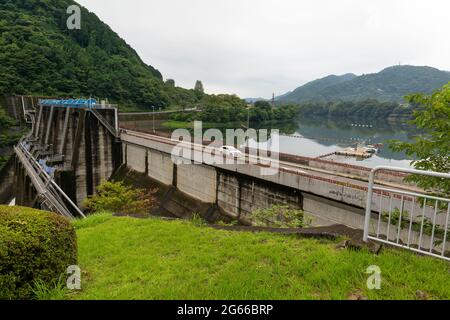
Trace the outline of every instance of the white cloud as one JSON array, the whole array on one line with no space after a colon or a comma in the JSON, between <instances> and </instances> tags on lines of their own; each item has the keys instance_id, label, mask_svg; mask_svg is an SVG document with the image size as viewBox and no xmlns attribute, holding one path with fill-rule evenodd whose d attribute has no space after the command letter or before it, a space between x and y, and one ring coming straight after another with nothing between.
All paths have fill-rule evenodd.
<instances>
[{"instance_id":1,"label":"white cloud","mask_svg":"<svg viewBox=\"0 0 450 320\"><path fill-rule=\"evenodd\" d=\"M281 0L101 0L77 0L95 13L132 46L136 49L145 62L159 69L165 77L175 79L178 85L192 88L197 79L201 79L207 91L213 93L236 93L243 97L269 97L272 93L281 94L311 80L331 74L378 72L385 67L399 63L405 64L428 65L450 71L450 44L448 37L450 22L446 15L450 12L450 2L446 0Z\"/></svg>"}]
</instances>

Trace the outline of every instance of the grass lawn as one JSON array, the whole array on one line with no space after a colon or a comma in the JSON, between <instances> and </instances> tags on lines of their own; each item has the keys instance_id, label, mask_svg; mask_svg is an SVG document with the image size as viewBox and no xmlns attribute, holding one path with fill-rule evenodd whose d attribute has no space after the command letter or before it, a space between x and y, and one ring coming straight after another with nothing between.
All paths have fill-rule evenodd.
<instances>
[{"instance_id":1,"label":"grass lawn","mask_svg":"<svg viewBox=\"0 0 450 320\"><path fill-rule=\"evenodd\" d=\"M409 252L385 248L379 256L363 251L353 251L336 248L338 241L304 239L293 236L287 236L264 233L242 233L216 230L205 226L199 226L187 221L166 221L155 218L149 219L118 218L107 214L101 214L74 223L77 229L79 250L79 263L82 270L82 291L70 297L74 299L348 299L350 295L357 293L372 299L415 299L418 289L432 299L450 299L450 264L433 258L421 257ZM381 290L368 290L366 284L367 279L366 268L372 265L380 266L382 273Z\"/></svg>"}]
</instances>

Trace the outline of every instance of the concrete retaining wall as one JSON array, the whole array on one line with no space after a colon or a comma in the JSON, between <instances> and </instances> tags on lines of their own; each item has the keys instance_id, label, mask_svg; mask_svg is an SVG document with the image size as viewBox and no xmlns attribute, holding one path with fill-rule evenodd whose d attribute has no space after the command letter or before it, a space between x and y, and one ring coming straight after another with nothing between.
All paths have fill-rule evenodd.
<instances>
[{"instance_id":1,"label":"concrete retaining wall","mask_svg":"<svg viewBox=\"0 0 450 320\"><path fill-rule=\"evenodd\" d=\"M292 208L302 209L302 193L297 190L271 184L264 181L254 179L241 175L225 171L218 170L219 180L217 199L219 208L228 215L245 220L251 220L252 212L261 209L269 208L275 205L286 205Z\"/></svg>"},{"instance_id":2,"label":"concrete retaining wall","mask_svg":"<svg viewBox=\"0 0 450 320\"><path fill-rule=\"evenodd\" d=\"M215 168L198 164L184 164L177 167L176 185L178 189L186 194L206 203L216 203L217 175Z\"/></svg>"},{"instance_id":3,"label":"concrete retaining wall","mask_svg":"<svg viewBox=\"0 0 450 320\"><path fill-rule=\"evenodd\" d=\"M343 224L352 228L361 229L364 225L364 210L340 203L322 198L311 194L304 194L303 203L303 207L305 214L311 221L314 226L327 226L337 224Z\"/></svg>"},{"instance_id":4,"label":"concrete retaining wall","mask_svg":"<svg viewBox=\"0 0 450 320\"><path fill-rule=\"evenodd\" d=\"M141 147L129 144L127 145L126 146L126 162L129 167L138 172L142 173L146 172L146 153L147 153L146 149Z\"/></svg>"},{"instance_id":5,"label":"concrete retaining wall","mask_svg":"<svg viewBox=\"0 0 450 320\"><path fill-rule=\"evenodd\" d=\"M173 182L173 175L174 165L170 156L170 155L158 151L152 150L147 150L148 166L148 176L166 185L171 185Z\"/></svg>"}]
</instances>

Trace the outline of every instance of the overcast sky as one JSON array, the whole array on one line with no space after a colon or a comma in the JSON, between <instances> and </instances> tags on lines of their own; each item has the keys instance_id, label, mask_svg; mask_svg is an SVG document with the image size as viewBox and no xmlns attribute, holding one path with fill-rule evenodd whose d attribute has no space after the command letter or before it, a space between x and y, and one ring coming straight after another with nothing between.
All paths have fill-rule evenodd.
<instances>
[{"instance_id":1,"label":"overcast sky","mask_svg":"<svg viewBox=\"0 0 450 320\"><path fill-rule=\"evenodd\" d=\"M202 80L207 93L235 93L242 97L271 97L273 91L278 96L309 81L331 74L342 74L350 72L361 74L377 72L388 66L400 64L427 65L450 71L450 18L450 1L446 0L188 0L76 0L95 13L134 48L145 62L159 69L165 78L174 78L178 86L192 88L198 78Z\"/></svg>"}]
</instances>

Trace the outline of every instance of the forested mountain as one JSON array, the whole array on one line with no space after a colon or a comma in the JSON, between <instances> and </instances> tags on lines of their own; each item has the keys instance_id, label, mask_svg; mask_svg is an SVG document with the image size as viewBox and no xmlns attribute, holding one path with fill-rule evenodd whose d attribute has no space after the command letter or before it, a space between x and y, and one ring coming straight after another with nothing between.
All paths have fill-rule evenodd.
<instances>
[{"instance_id":1,"label":"forested mountain","mask_svg":"<svg viewBox=\"0 0 450 320\"><path fill-rule=\"evenodd\" d=\"M341 76L331 75L324 78L313 81L306 84L296 89L288 94L283 95L276 98L277 101L296 102L300 102L311 101L316 100L316 97L321 94L322 91L327 88L353 79L357 76L353 74L347 74Z\"/></svg>"},{"instance_id":2,"label":"forested mountain","mask_svg":"<svg viewBox=\"0 0 450 320\"><path fill-rule=\"evenodd\" d=\"M164 83L161 73L153 67L145 64L131 47L95 15L81 6L81 30L68 30L66 23L68 18L67 7L76 3L70 0L0 0L0 94L32 94L50 96L93 96L112 100L119 103L147 107L153 105L160 107L181 103L185 105L198 102L202 97L202 93L175 87L173 85Z\"/></svg>"},{"instance_id":3,"label":"forested mountain","mask_svg":"<svg viewBox=\"0 0 450 320\"><path fill-rule=\"evenodd\" d=\"M450 81L450 72L442 71L429 67L407 66L393 66L385 69L378 73L359 76L349 74L342 76L331 76L311 82L303 86L298 88L289 94L276 98L279 103L330 102L328 101L360 101L370 99L375 99L380 101L399 102L403 102L403 97L412 93L430 93L439 88Z\"/></svg>"}]
</instances>

